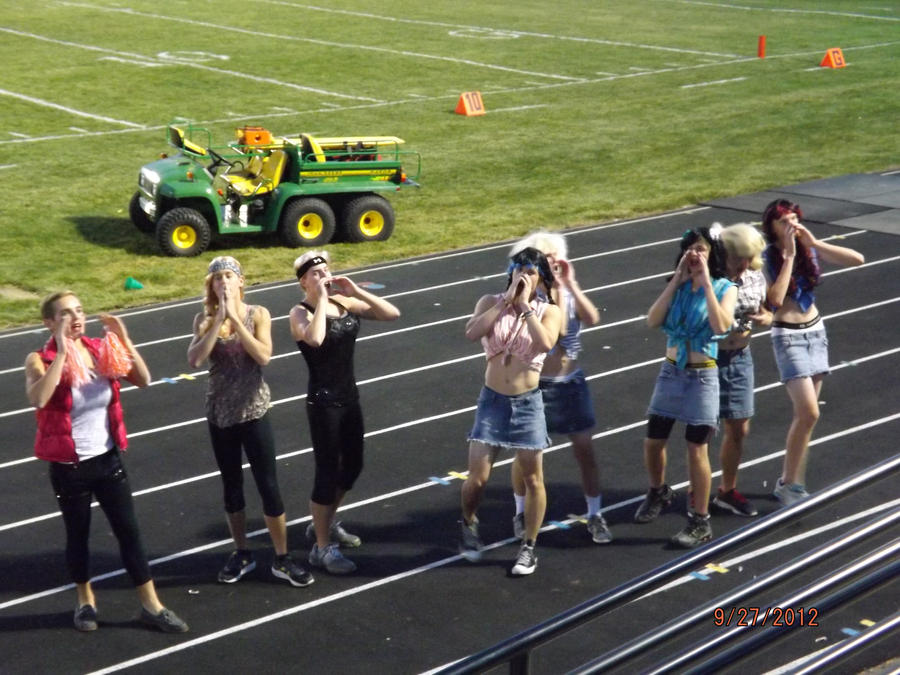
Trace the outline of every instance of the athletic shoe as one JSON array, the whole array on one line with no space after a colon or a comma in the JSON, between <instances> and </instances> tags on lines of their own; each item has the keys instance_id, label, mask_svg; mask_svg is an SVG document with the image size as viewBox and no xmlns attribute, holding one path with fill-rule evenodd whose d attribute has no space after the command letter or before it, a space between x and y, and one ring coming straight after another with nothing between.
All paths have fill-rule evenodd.
<instances>
[{"instance_id":1,"label":"athletic shoe","mask_svg":"<svg viewBox=\"0 0 900 675\"><path fill-rule=\"evenodd\" d=\"M537 562L537 557L534 551L534 547L523 543L520 548L518 555L514 564L510 571L513 576L519 576L530 575L536 570Z\"/></svg>"},{"instance_id":2,"label":"athletic shoe","mask_svg":"<svg viewBox=\"0 0 900 675\"><path fill-rule=\"evenodd\" d=\"M140 621L146 625L167 633L181 633L189 631L188 625L173 612L168 609L163 609L157 614L153 614L144 608L141 610Z\"/></svg>"},{"instance_id":3,"label":"athletic shoe","mask_svg":"<svg viewBox=\"0 0 900 675\"><path fill-rule=\"evenodd\" d=\"M513 526L514 538L518 540L524 539L525 533L525 528L524 513L517 513L513 519Z\"/></svg>"},{"instance_id":4,"label":"athletic shoe","mask_svg":"<svg viewBox=\"0 0 900 675\"><path fill-rule=\"evenodd\" d=\"M779 478L772 495L785 506L790 506L810 496L804 485L796 483L786 484Z\"/></svg>"},{"instance_id":5,"label":"athletic shoe","mask_svg":"<svg viewBox=\"0 0 900 675\"><path fill-rule=\"evenodd\" d=\"M280 556L276 556L271 567L272 574L277 578L287 580L293 587L304 587L308 586L314 582L313 576L304 568L293 560L289 554Z\"/></svg>"},{"instance_id":6,"label":"athletic shoe","mask_svg":"<svg viewBox=\"0 0 900 675\"><path fill-rule=\"evenodd\" d=\"M330 542L339 544L340 546L354 548L360 546L362 542L360 537L345 530L340 521L332 523L329 533ZM316 542L316 537L314 525L311 521L306 530L306 537L309 542Z\"/></svg>"},{"instance_id":7,"label":"athletic shoe","mask_svg":"<svg viewBox=\"0 0 900 675\"><path fill-rule=\"evenodd\" d=\"M672 503L675 493L667 484L663 484L660 488L650 488L647 493L644 500L639 507L634 516L635 523L648 523L656 519L659 515L663 508L667 507Z\"/></svg>"},{"instance_id":8,"label":"athletic shoe","mask_svg":"<svg viewBox=\"0 0 900 675\"><path fill-rule=\"evenodd\" d=\"M327 573L338 575L350 574L357 569L355 564L350 560L343 556L336 543L331 543L323 549L314 544L308 557L308 563L314 567L325 569Z\"/></svg>"},{"instance_id":9,"label":"athletic shoe","mask_svg":"<svg viewBox=\"0 0 900 675\"><path fill-rule=\"evenodd\" d=\"M712 532L709 521L709 515L703 516L696 514L692 514L689 518L686 527L671 539L671 543L682 548L693 548L712 539Z\"/></svg>"},{"instance_id":10,"label":"athletic shoe","mask_svg":"<svg viewBox=\"0 0 900 675\"><path fill-rule=\"evenodd\" d=\"M476 562L481 559L482 555L483 544L478 533L478 522L474 521L470 524L466 524L464 520L459 520L461 532L459 546L459 552L465 559L471 562Z\"/></svg>"},{"instance_id":11,"label":"athletic shoe","mask_svg":"<svg viewBox=\"0 0 900 675\"><path fill-rule=\"evenodd\" d=\"M613 537L608 525L602 515L598 513L591 516L588 520L587 525L587 529L591 536L594 543L601 544L606 544L613 541Z\"/></svg>"},{"instance_id":12,"label":"athletic shoe","mask_svg":"<svg viewBox=\"0 0 900 675\"><path fill-rule=\"evenodd\" d=\"M218 582L223 583L234 583L241 579L244 575L252 571L256 568L256 564L253 559L252 552L248 550L235 550L230 555L225 565L218 575Z\"/></svg>"},{"instance_id":13,"label":"athletic shoe","mask_svg":"<svg viewBox=\"0 0 900 675\"><path fill-rule=\"evenodd\" d=\"M97 630L98 626L96 609L91 604L85 604L75 610L74 617L74 625L77 630L87 632Z\"/></svg>"},{"instance_id":14,"label":"athletic shoe","mask_svg":"<svg viewBox=\"0 0 900 675\"><path fill-rule=\"evenodd\" d=\"M720 487L712 502L718 508L729 511L736 515L747 517L753 517L759 514L756 507L751 503L739 492L735 488L724 493Z\"/></svg>"}]
</instances>

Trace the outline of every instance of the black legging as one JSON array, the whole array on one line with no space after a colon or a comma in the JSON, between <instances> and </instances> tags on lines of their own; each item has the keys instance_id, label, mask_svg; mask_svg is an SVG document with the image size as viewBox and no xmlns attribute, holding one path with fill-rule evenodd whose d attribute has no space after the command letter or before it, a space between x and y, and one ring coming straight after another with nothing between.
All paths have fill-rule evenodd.
<instances>
[{"instance_id":1,"label":"black legging","mask_svg":"<svg viewBox=\"0 0 900 675\"><path fill-rule=\"evenodd\" d=\"M118 541L123 563L135 586L142 585L151 579L150 569L142 544L133 506L132 496L128 479L117 450L113 449L103 455L73 464L50 463L49 475L66 528L66 563L72 579L77 583L84 583L90 580L90 557L88 545L91 519L91 503L94 495L103 510Z\"/></svg>"},{"instance_id":2,"label":"black legging","mask_svg":"<svg viewBox=\"0 0 900 675\"><path fill-rule=\"evenodd\" d=\"M277 481L274 438L267 414L260 418L222 428L208 422L214 455L223 481L225 511L229 513L244 511L245 505L243 489L242 450L246 455L262 501L264 514L270 517L279 517L285 512Z\"/></svg>"},{"instance_id":3,"label":"black legging","mask_svg":"<svg viewBox=\"0 0 900 675\"><path fill-rule=\"evenodd\" d=\"M315 462L315 477L311 500L317 504L330 505L334 503L338 490L346 492L352 488L363 468L363 441L364 431L362 413L358 400L341 406L306 403Z\"/></svg>"}]
</instances>

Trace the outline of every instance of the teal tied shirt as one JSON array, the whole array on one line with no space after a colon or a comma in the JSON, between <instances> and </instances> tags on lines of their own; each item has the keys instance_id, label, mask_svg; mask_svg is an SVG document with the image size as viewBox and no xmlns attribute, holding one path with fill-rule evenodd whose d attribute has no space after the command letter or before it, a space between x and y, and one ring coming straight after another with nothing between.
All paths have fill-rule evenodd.
<instances>
[{"instance_id":1,"label":"teal tied shirt","mask_svg":"<svg viewBox=\"0 0 900 675\"><path fill-rule=\"evenodd\" d=\"M718 341L727 336L728 332L718 335L714 334L709 322L708 308L704 290L701 286L697 291L692 291L692 281L688 280L678 288L672 300L664 322L661 328L668 336L667 347L677 347L676 367L683 370L687 365L690 351L703 353L714 359L718 356ZM713 292L720 302L728 288L735 284L726 278L712 279Z\"/></svg>"}]
</instances>

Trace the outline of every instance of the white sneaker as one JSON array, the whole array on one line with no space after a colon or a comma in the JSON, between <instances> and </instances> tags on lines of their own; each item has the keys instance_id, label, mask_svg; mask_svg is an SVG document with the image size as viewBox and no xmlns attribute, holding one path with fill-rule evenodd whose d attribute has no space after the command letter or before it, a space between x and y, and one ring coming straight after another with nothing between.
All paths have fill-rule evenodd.
<instances>
[{"instance_id":1,"label":"white sneaker","mask_svg":"<svg viewBox=\"0 0 900 675\"><path fill-rule=\"evenodd\" d=\"M810 496L804 485L796 483L786 484L779 478L777 481L776 486L773 492L774 497L785 506L790 506Z\"/></svg>"},{"instance_id":2,"label":"white sneaker","mask_svg":"<svg viewBox=\"0 0 900 675\"><path fill-rule=\"evenodd\" d=\"M510 573L515 576L531 575L536 569L537 563L537 557L534 550L534 546L529 546L523 542L520 548L516 561Z\"/></svg>"}]
</instances>

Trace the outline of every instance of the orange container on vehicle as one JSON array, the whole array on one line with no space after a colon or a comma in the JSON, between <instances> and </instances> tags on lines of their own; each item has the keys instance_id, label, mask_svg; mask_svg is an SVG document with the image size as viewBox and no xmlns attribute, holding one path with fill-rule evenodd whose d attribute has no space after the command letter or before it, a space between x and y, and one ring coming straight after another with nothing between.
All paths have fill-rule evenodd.
<instances>
[{"instance_id":1,"label":"orange container on vehicle","mask_svg":"<svg viewBox=\"0 0 900 675\"><path fill-rule=\"evenodd\" d=\"M247 126L236 129L237 140L240 145L253 146L264 146L272 144L272 135L268 130L262 127L254 126Z\"/></svg>"}]
</instances>

